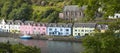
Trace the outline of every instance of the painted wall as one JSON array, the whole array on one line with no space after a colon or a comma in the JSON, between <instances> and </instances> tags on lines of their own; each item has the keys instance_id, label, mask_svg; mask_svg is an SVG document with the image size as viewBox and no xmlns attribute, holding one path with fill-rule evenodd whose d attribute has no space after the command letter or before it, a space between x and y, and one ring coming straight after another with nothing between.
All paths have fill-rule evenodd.
<instances>
[{"instance_id":1,"label":"painted wall","mask_svg":"<svg viewBox=\"0 0 120 53\"><path fill-rule=\"evenodd\" d=\"M10 32L15 33L20 33L20 25L17 25L11 24L9 28L10 28Z\"/></svg>"},{"instance_id":2,"label":"painted wall","mask_svg":"<svg viewBox=\"0 0 120 53\"><path fill-rule=\"evenodd\" d=\"M10 32L9 25L10 24L4 24L6 25L0 24L0 27L3 32Z\"/></svg>"},{"instance_id":3,"label":"painted wall","mask_svg":"<svg viewBox=\"0 0 120 53\"><path fill-rule=\"evenodd\" d=\"M77 27L73 27L73 36L79 36L77 35L81 36L85 36L85 34L90 34L88 33L94 32L92 31L96 28L87 28Z\"/></svg>"},{"instance_id":4,"label":"painted wall","mask_svg":"<svg viewBox=\"0 0 120 53\"><path fill-rule=\"evenodd\" d=\"M23 34L33 34L33 29L32 25L21 25L20 28L20 33Z\"/></svg>"},{"instance_id":5,"label":"painted wall","mask_svg":"<svg viewBox=\"0 0 120 53\"><path fill-rule=\"evenodd\" d=\"M33 26L33 34L37 34L46 35L46 26Z\"/></svg>"},{"instance_id":6,"label":"painted wall","mask_svg":"<svg viewBox=\"0 0 120 53\"><path fill-rule=\"evenodd\" d=\"M61 36L67 36L71 35L71 28L67 27L66 28L64 27L48 27L47 30L47 35L51 35L52 37L52 35Z\"/></svg>"}]
</instances>

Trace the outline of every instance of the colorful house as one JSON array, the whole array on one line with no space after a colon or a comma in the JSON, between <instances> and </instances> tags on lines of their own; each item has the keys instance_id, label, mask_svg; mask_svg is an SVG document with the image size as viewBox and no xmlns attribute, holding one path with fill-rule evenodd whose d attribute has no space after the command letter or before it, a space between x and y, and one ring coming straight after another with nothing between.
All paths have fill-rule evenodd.
<instances>
[{"instance_id":1,"label":"colorful house","mask_svg":"<svg viewBox=\"0 0 120 53\"><path fill-rule=\"evenodd\" d=\"M54 36L67 36L71 35L71 30L72 24L70 23L67 24L63 23L49 23L47 26L47 35Z\"/></svg>"},{"instance_id":2,"label":"colorful house","mask_svg":"<svg viewBox=\"0 0 120 53\"><path fill-rule=\"evenodd\" d=\"M46 31L47 27L46 29L46 24L40 23L34 23L33 26L33 34L34 34L46 35Z\"/></svg>"},{"instance_id":3,"label":"colorful house","mask_svg":"<svg viewBox=\"0 0 120 53\"><path fill-rule=\"evenodd\" d=\"M73 36L84 36L88 34L89 34L95 30L96 24L97 23L75 23L73 27Z\"/></svg>"},{"instance_id":4,"label":"colorful house","mask_svg":"<svg viewBox=\"0 0 120 53\"><path fill-rule=\"evenodd\" d=\"M2 32L9 32L10 31L9 26L9 24L3 19L2 19L0 24L0 28Z\"/></svg>"},{"instance_id":5,"label":"colorful house","mask_svg":"<svg viewBox=\"0 0 120 53\"><path fill-rule=\"evenodd\" d=\"M16 21L11 20L7 20L8 24L9 24L10 32L13 33L20 33L20 27L22 23L22 21L20 20L14 20Z\"/></svg>"},{"instance_id":6,"label":"colorful house","mask_svg":"<svg viewBox=\"0 0 120 53\"><path fill-rule=\"evenodd\" d=\"M108 25L104 24L99 24L96 26L96 30L97 29L102 33L104 33L107 29L108 31Z\"/></svg>"},{"instance_id":7,"label":"colorful house","mask_svg":"<svg viewBox=\"0 0 120 53\"><path fill-rule=\"evenodd\" d=\"M21 24L20 29L20 33L23 34L33 34L33 27L34 21L25 21Z\"/></svg>"}]
</instances>

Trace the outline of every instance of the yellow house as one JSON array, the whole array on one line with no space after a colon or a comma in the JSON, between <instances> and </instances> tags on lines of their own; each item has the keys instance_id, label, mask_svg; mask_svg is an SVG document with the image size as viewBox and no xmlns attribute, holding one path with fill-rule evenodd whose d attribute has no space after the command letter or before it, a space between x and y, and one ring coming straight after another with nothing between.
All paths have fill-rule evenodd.
<instances>
[{"instance_id":1,"label":"yellow house","mask_svg":"<svg viewBox=\"0 0 120 53\"><path fill-rule=\"evenodd\" d=\"M97 23L75 23L73 26L73 36L84 36L89 34L95 30L96 24Z\"/></svg>"},{"instance_id":2,"label":"yellow house","mask_svg":"<svg viewBox=\"0 0 120 53\"><path fill-rule=\"evenodd\" d=\"M107 29L108 31L108 25L102 24L98 24L96 28L99 30L100 30L101 33L104 33Z\"/></svg>"}]
</instances>

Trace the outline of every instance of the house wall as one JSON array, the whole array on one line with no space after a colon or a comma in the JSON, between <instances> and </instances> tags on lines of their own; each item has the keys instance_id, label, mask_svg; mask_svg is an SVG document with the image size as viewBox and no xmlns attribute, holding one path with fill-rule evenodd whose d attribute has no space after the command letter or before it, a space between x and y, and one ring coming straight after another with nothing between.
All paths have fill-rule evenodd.
<instances>
[{"instance_id":1,"label":"house wall","mask_svg":"<svg viewBox=\"0 0 120 53\"><path fill-rule=\"evenodd\" d=\"M52 37L52 35L61 36L67 36L71 35L71 28L67 27L66 28L64 27L48 27L47 30L47 35L51 35Z\"/></svg>"},{"instance_id":2,"label":"house wall","mask_svg":"<svg viewBox=\"0 0 120 53\"><path fill-rule=\"evenodd\" d=\"M38 34L45 35L46 33L46 26L33 26L33 34Z\"/></svg>"},{"instance_id":3,"label":"house wall","mask_svg":"<svg viewBox=\"0 0 120 53\"><path fill-rule=\"evenodd\" d=\"M32 25L21 25L20 28L20 33L23 34L33 34L33 29Z\"/></svg>"},{"instance_id":4,"label":"house wall","mask_svg":"<svg viewBox=\"0 0 120 53\"><path fill-rule=\"evenodd\" d=\"M83 13L82 12L74 11L64 11L63 14L64 19L71 19L83 17Z\"/></svg>"},{"instance_id":5,"label":"house wall","mask_svg":"<svg viewBox=\"0 0 120 53\"><path fill-rule=\"evenodd\" d=\"M10 24L4 24L6 25L0 24L0 27L3 32L10 32L9 25Z\"/></svg>"},{"instance_id":6,"label":"house wall","mask_svg":"<svg viewBox=\"0 0 120 53\"><path fill-rule=\"evenodd\" d=\"M20 25L17 25L11 24L9 28L10 28L10 32L15 33L20 33Z\"/></svg>"},{"instance_id":7,"label":"house wall","mask_svg":"<svg viewBox=\"0 0 120 53\"><path fill-rule=\"evenodd\" d=\"M94 32L92 31L96 28L87 28L77 27L73 27L73 36L79 36L77 35L81 36L85 36L85 34L90 34L88 33Z\"/></svg>"},{"instance_id":8,"label":"house wall","mask_svg":"<svg viewBox=\"0 0 120 53\"><path fill-rule=\"evenodd\" d=\"M114 14L114 16L110 16L107 18L111 19L115 19L120 18L120 14L119 13L115 13L117 14Z\"/></svg>"}]
</instances>

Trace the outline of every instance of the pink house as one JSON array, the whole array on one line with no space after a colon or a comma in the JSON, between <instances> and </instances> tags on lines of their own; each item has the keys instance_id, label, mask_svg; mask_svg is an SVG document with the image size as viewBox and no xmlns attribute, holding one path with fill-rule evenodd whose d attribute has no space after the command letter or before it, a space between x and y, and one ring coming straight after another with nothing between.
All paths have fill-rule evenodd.
<instances>
[{"instance_id":1,"label":"pink house","mask_svg":"<svg viewBox=\"0 0 120 53\"><path fill-rule=\"evenodd\" d=\"M42 23L36 23L38 24L34 24L33 27L33 34L34 34L46 35L46 25Z\"/></svg>"},{"instance_id":2,"label":"pink house","mask_svg":"<svg viewBox=\"0 0 120 53\"><path fill-rule=\"evenodd\" d=\"M20 26L20 30L21 34L33 34L46 35L46 25L41 23L35 23L31 21L26 21Z\"/></svg>"},{"instance_id":3,"label":"pink house","mask_svg":"<svg viewBox=\"0 0 120 53\"><path fill-rule=\"evenodd\" d=\"M20 27L20 30L21 34L33 34L33 30L32 23L22 23Z\"/></svg>"}]
</instances>

